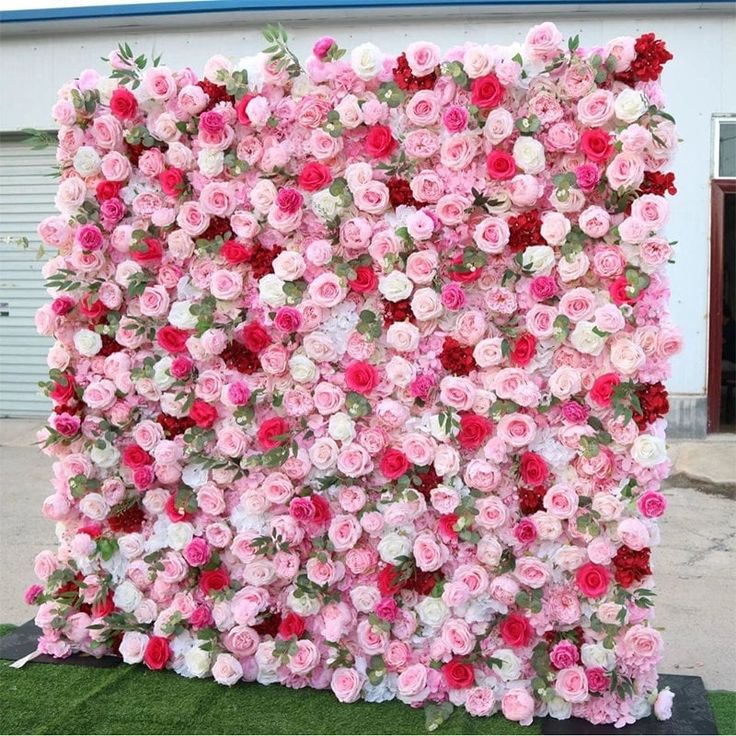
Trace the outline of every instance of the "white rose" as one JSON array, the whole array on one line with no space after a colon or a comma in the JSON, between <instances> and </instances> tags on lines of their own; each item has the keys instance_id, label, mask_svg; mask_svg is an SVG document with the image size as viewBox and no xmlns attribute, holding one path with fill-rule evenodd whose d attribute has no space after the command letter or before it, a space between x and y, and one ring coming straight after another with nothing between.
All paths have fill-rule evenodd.
<instances>
[{"instance_id":1,"label":"white rose","mask_svg":"<svg viewBox=\"0 0 736 736\"><path fill-rule=\"evenodd\" d=\"M648 468L653 467L663 462L667 459L667 454L664 440L658 437L646 434L642 434L635 439L630 451L632 457L637 464Z\"/></svg>"},{"instance_id":2,"label":"white rose","mask_svg":"<svg viewBox=\"0 0 736 736\"><path fill-rule=\"evenodd\" d=\"M287 608L304 617L308 616L315 615L320 611L321 605L318 598L312 598L308 596L294 597L294 592L292 589L287 598Z\"/></svg>"},{"instance_id":3,"label":"white rose","mask_svg":"<svg viewBox=\"0 0 736 736\"><path fill-rule=\"evenodd\" d=\"M175 302L171 305L168 317L169 323L178 328L184 330L194 329L197 325L198 319L190 310L193 301L187 300Z\"/></svg>"},{"instance_id":4,"label":"white rose","mask_svg":"<svg viewBox=\"0 0 736 736\"><path fill-rule=\"evenodd\" d=\"M127 664L136 664L142 662L146 646L148 642L149 638L146 634L134 631L126 631L123 635L119 648L123 661Z\"/></svg>"},{"instance_id":5,"label":"white rose","mask_svg":"<svg viewBox=\"0 0 736 736\"><path fill-rule=\"evenodd\" d=\"M364 81L368 81L378 75L382 68L383 55L379 48L369 41L354 48L351 53L351 66L356 75Z\"/></svg>"},{"instance_id":6,"label":"white rose","mask_svg":"<svg viewBox=\"0 0 736 736\"><path fill-rule=\"evenodd\" d=\"M108 468L112 467L118 463L120 455L119 451L111 444L105 443L103 447L98 447L96 443L90 451L90 458L95 465L104 468Z\"/></svg>"},{"instance_id":7,"label":"white rose","mask_svg":"<svg viewBox=\"0 0 736 736\"><path fill-rule=\"evenodd\" d=\"M102 339L100 334L88 329L80 329L74 336L74 344L77 351L84 357L92 357L98 353L102 347Z\"/></svg>"},{"instance_id":8,"label":"white rose","mask_svg":"<svg viewBox=\"0 0 736 736\"><path fill-rule=\"evenodd\" d=\"M270 56L261 52L257 54L244 57L239 60L234 67L234 70L243 71L247 72L248 85L249 89L257 92L261 91L265 82L265 68L270 60Z\"/></svg>"},{"instance_id":9,"label":"white rose","mask_svg":"<svg viewBox=\"0 0 736 736\"><path fill-rule=\"evenodd\" d=\"M341 209L341 200L330 193L329 189L324 189L312 195L311 204L314 213L323 220L329 220L334 218Z\"/></svg>"},{"instance_id":10,"label":"white rose","mask_svg":"<svg viewBox=\"0 0 736 736\"><path fill-rule=\"evenodd\" d=\"M548 714L549 716L558 720L566 720L571 716L572 710L572 704L556 695L547 701L548 705Z\"/></svg>"},{"instance_id":11,"label":"white rose","mask_svg":"<svg viewBox=\"0 0 736 736\"><path fill-rule=\"evenodd\" d=\"M359 611L363 613L371 613L382 597L376 586L361 585L355 587L350 590L350 596L353 606Z\"/></svg>"},{"instance_id":12,"label":"white rose","mask_svg":"<svg viewBox=\"0 0 736 736\"><path fill-rule=\"evenodd\" d=\"M317 380L319 376L319 372L315 363L307 357L302 355L296 355L289 360L289 367L290 373L295 382L300 383L311 383Z\"/></svg>"},{"instance_id":13,"label":"white rose","mask_svg":"<svg viewBox=\"0 0 736 736\"><path fill-rule=\"evenodd\" d=\"M439 413L431 416L429 421L430 425L430 431L433 437L439 441L444 442L450 437L450 433L447 432L447 424L442 421Z\"/></svg>"},{"instance_id":14,"label":"white rose","mask_svg":"<svg viewBox=\"0 0 736 736\"><path fill-rule=\"evenodd\" d=\"M386 374L391 382L395 385L405 388L413 381L416 375L416 370L412 363L399 356L393 356L387 363L385 367ZM387 334L387 340L390 344L389 334L393 325L391 325Z\"/></svg>"},{"instance_id":15,"label":"white rose","mask_svg":"<svg viewBox=\"0 0 736 736\"><path fill-rule=\"evenodd\" d=\"M175 380L170 371L173 358L167 357L160 359L154 366L153 377L154 382L160 390L165 390L171 387Z\"/></svg>"},{"instance_id":16,"label":"white rose","mask_svg":"<svg viewBox=\"0 0 736 736\"><path fill-rule=\"evenodd\" d=\"M412 544L408 538L395 532L392 532L385 535L379 543L377 549L382 560L387 563L395 563L397 558L411 554Z\"/></svg>"},{"instance_id":17,"label":"white rose","mask_svg":"<svg viewBox=\"0 0 736 736\"><path fill-rule=\"evenodd\" d=\"M345 442L353 440L356 436L355 423L345 412L337 412L330 417L328 428L330 436L337 441Z\"/></svg>"},{"instance_id":18,"label":"white rose","mask_svg":"<svg viewBox=\"0 0 736 736\"><path fill-rule=\"evenodd\" d=\"M140 533L129 533L118 538L118 545L120 553L123 557L129 560L135 559L143 554L145 550L145 537Z\"/></svg>"},{"instance_id":19,"label":"white rose","mask_svg":"<svg viewBox=\"0 0 736 736\"><path fill-rule=\"evenodd\" d=\"M601 353L605 345L605 338L599 335L594 332L595 324L584 320L577 324L570 336L570 340L575 349L582 353L596 356Z\"/></svg>"},{"instance_id":20,"label":"white rose","mask_svg":"<svg viewBox=\"0 0 736 736\"><path fill-rule=\"evenodd\" d=\"M272 264L273 272L281 279L285 281L293 281L298 279L303 275L306 270L306 263L302 255L295 251L282 251L274 260Z\"/></svg>"},{"instance_id":21,"label":"white rose","mask_svg":"<svg viewBox=\"0 0 736 736\"><path fill-rule=\"evenodd\" d=\"M415 611L419 617L420 621L427 626L434 628L441 626L450 615L450 610L441 598L434 598L427 595L420 603L415 606Z\"/></svg>"},{"instance_id":22,"label":"white rose","mask_svg":"<svg viewBox=\"0 0 736 736\"><path fill-rule=\"evenodd\" d=\"M82 498L79 504L79 509L81 513L87 516L94 521L100 521L108 515L109 510L109 506L103 496L98 493L89 493Z\"/></svg>"},{"instance_id":23,"label":"white rose","mask_svg":"<svg viewBox=\"0 0 736 736\"><path fill-rule=\"evenodd\" d=\"M77 151L73 160L73 167L82 177L89 177L99 172L101 159L98 153L93 147L87 146L82 146Z\"/></svg>"},{"instance_id":24,"label":"white rose","mask_svg":"<svg viewBox=\"0 0 736 736\"><path fill-rule=\"evenodd\" d=\"M259 293L262 302L272 307L278 307L286 305L286 295L283 289L285 282L274 274L268 274L259 280Z\"/></svg>"},{"instance_id":25,"label":"white rose","mask_svg":"<svg viewBox=\"0 0 736 736\"><path fill-rule=\"evenodd\" d=\"M632 88L627 87L619 93L614 104L614 111L617 118L627 123L634 123L647 111L647 102L640 92Z\"/></svg>"},{"instance_id":26,"label":"white rose","mask_svg":"<svg viewBox=\"0 0 736 736\"><path fill-rule=\"evenodd\" d=\"M583 664L587 667L601 667L607 671L612 669L615 664L615 652L611 649L607 649L600 644L584 644L581 648L581 657Z\"/></svg>"},{"instance_id":27,"label":"white rose","mask_svg":"<svg viewBox=\"0 0 736 736\"><path fill-rule=\"evenodd\" d=\"M143 593L130 581L126 580L116 587L113 597L113 601L117 607L126 612L131 613L139 606L143 599Z\"/></svg>"},{"instance_id":28,"label":"white rose","mask_svg":"<svg viewBox=\"0 0 736 736\"><path fill-rule=\"evenodd\" d=\"M170 525L167 530L167 541L169 546L176 550L180 550L184 549L194 536L194 529L192 525L186 522L177 522Z\"/></svg>"},{"instance_id":29,"label":"white rose","mask_svg":"<svg viewBox=\"0 0 736 736\"><path fill-rule=\"evenodd\" d=\"M181 479L184 484L194 488L198 488L204 485L209 480L209 471L201 465L188 464L183 469Z\"/></svg>"},{"instance_id":30,"label":"white rose","mask_svg":"<svg viewBox=\"0 0 736 736\"><path fill-rule=\"evenodd\" d=\"M555 264L555 258L554 251L549 245L532 245L523 250L522 265L525 270L532 273L540 275L548 275Z\"/></svg>"},{"instance_id":31,"label":"white rose","mask_svg":"<svg viewBox=\"0 0 736 736\"><path fill-rule=\"evenodd\" d=\"M219 175L224 170L224 152L222 151L210 148L203 148L199 153L197 161L200 172L205 176L209 178L213 178Z\"/></svg>"},{"instance_id":32,"label":"white rose","mask_svg":"<svg viewBox=\"0 0 736 736\"><path fill-rule=\"evenodd\" d=\"M406 299L411 295L413 287L413 282L403 272L394 270L386 276L382 276L379 281L379 290L384 297L389 301L396 302Z\"/></svg>"},{"instance_id":33,"label":"white rose","mask_svg":"<svg viewBox=\"0 0 736 736\"><path fill-rule=\"evenodd\" d=\"M516 680L520 677L521 669L521 661L511 649L498 649L492 653L492 658L501 661L501 665L494 664L492 667L493 671L504 681L512 681Z\"/></svg>"},{"instance_id":34,"label":"white rose","mask_svg":"<svg viewBox=\"0 0 736 736\"><path fill-rule=\"evenodd\" d=\"M210 652L204 651L197 645L190 648L184 656L185 664L192 676L199 678L203 677L209 673L211 656Z\"/></svg>"},{"instance_id":35,"label":"white rose","mask_svg":"<svg viewBox=\"0 0 736 736\"><path fill-rule=\"evenodd\" d=\"M513 156L518 166L527 174L537 174L542 172L545 167L545 161L544 148L543 144L534 138L529 136L520 136L516 141L513 147Z\"/></svg>"}]
</instances>

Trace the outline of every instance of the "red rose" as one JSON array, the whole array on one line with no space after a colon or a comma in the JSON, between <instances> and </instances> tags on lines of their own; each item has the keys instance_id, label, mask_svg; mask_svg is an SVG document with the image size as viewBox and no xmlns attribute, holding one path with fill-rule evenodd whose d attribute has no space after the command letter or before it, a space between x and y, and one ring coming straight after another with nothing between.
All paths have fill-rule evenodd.
<instances>
[{"instance_id":1,"label":"red rose","mask_svg":"<svg viewBox=\"0 0 736 736\"><path fill-rule=\"evenodd\" d=\"M607 408L611 406L614 390L620 383L620 377L615 373L607 373L597 377L590 391L590 398L592 402L598 406Z\"/></svg>"},{"instance_id":2,"label":"red rose","mask_svg":"<svg viewBox=\"0 0 736 736\"><path fill-rule=\"evenodd\" d=\"M122 182L103 180L96 185L95 196L100 203L117 197L122 186Z\"/></svg>"},{"instance_id":3,"label":"red rose","mask_svg":"<svg viewBox=\"0 0 736 736\"><path fill-rule=\"evenodd\" d=\"M370 293L375 291L378 285L378 278L373 270L370 266L359 266L354 269L357 277L353 280L349 280L348 283L351 289L357 293Z\"/></svg>"},{"instance_id":4,"label":"red rose","mask_svg":"<svg viewBox=\"0 0 736 736\"><path fill-rule=\"evenodd\" d=\"M493 424L491 420L485 417L472 413L463 413L460 418L460 428L457 437L457 439L462 449L474 451L480 448L490 436L493 428Z\"/></svg>"},{"instance_id":5,"label":"red rose","mask_svg":"<svg viewBox=\"0 0 736 736\"><path fill-rule=\"evenodd\" d=\"M281 446L287 439L283 436L288 434L289 426L286 420L280 417L272 417L263 421L260 425L257 434L258 443L263 450L270 450Z\"/></svg>"},{"instance_id":6,"label":"red rose","mask_svg":"<svg viewBox=\"0 0 736 736\"><path fill-rule=\"evenodd\" d=\"M585 596L589 598L596 598L605 594L608 590L611 577L607 569L601 565L590 562L587 562L577 569L576 574L576 582L578 587Z\"/></svg>"},{"instance_id":7,"label":"red rose","mask_svg":"<svg viewBox=\"0 0 736 736\"><path fill-rule=\"evenodd\" d=\"M211 570L205 570L201 572L199 582L199 588L205 595L209 595L213 591L220 591L230 586L230 579L226 570L222 567Z\"/></svg>"},{"instance_id":8,"label":"red rose","mask_svg":"<svg viewBox=\"0 0 736 736\"><path fill-rule=\"evenodd\" d=\"M130 250L131 256L137 263L145 265L150 265L161 260L163 253L163 247L161 241L156 238L145 238Z\"/></svg>"},{"instance_id":9,"label":"red rose","mask_svg":"<svg viewBox=\"0 0 736 736\"><path fill-rule=\"evenodd\" d=\"M392 134L391 130L388 126L382 125L375 125L370 127L369 131L364 144L366 153L374 158L384 158L389 156L395 149L398 145Z\"/></svg>"},{"instance_id":10,"label":"red rose","mask_svg":"<svg viewBox=\"0 0 736 736\"><path fill-rule=\"evenodd\" d=\"M299 187L306 191L311 192L318 191L330 185L332 181L332 175L329 167L316 161L306 163L298 177L298 183Z\"/></svg>"},{"instance_id":11,"label":"red rose","mask_svg":"<svg viewBox=\"0 0 736 736\"><path fill-rule=\"evenodd\" d=\"M312 518L312 522L317 525L323 526L329 523L332 517L330 506L328 501L318 494L313 494L310 498L314 511Z\"/></svg>"},{"instance_id":12,"label":"red rose","mask_svg":"<svg viewBox=\"0 0 736 736\"><path fill-rule=\"evenodd\" d=\"M379 385L380 377L378 371L375 367L364 361L355 361L346 368L345 373L346 384L350 390L365 395L369 394Z\"/></svg>"},{"instance_id":13,"label":"red rose","mask_svg":"<svg viewBox=\"0 0 736 736\"><path fill-rule=\"evenodd\" d=\"M205 429L211 428L218 416L217 409L213 406L205 401L200 399L195 399L189 411L188 416L195 422L196 426Z\"/></svg>"},{"instance_id":14,"label":"red rose","mask_svg":"<svg viewBox=\"0 0 736 736\"><path fill-rule=\"evenodd\" d=\"M503 151L493 150L487 157L486 162L488 174L493 180L507 180L513 178L516 172L516 163L512 155Z\"/></svg>"},{"instance_id":15,"label":"red rose","mask_svg":"<svg viewBox=\"0 0 736 736\"><path fill-rule=\"evenodd\" d=\"M459 518L457 514L444 514L440 516L438 523L438 534L443 542L455 542L458 538L458 531L454 528Z\"/></svg>"},{"instance_id":16,"label":"red rose","mask_svg":"<svg viewBox=\"0 0 736 736\"><path fill-rule=\"evenodd\" d=\"M115 606L112 592L108 592L106 596L103 600L99 600L94 603L91 608L91 614L93 618L103 618L109 615L115 610Z\"/></svg>"},{"instance_id":17,"label":"red rose","mask_svg":"<svg viewBox=\"0 0 736 736\"><path fill-rule=\"evenodd\" d=\"M387 565L378 573L377 583L378 589L382 596L389 596L393 595L403 588L406 581L402 579L401 573L399 569L392 565Z\"/></svg>"},{"instance_id":18,"label":"red rose","mask_svg":"<svg viewBox=\"0 0 736 736\"><path fill-rule=\"evenodd\" d=\"M193 516L193 514L189 512L183 507L177 507L176 494L171 494L166 501L164 509L170 521L175 523L190 520Z\"/></svg>"},{"instance_id":19,"label":"red rose","mask_svg":"<svg viewBox=\"0 0 736 736\"><path fill-rule=\"evenodd\" d=\"M524 333L515 340L510 355L510 359L513 365L523 367L529 364L534 356L536 351L537 342L535 337L528 333Z\"/></svg>"},{"instance_id":20,"label":"red rose","mask_svg":"<svg viewBox=\"0 0 736 736\"><path fill-rule=\"evenodd\" d=\"M113 116L121 120L128 120L135 116L138 109L138 103L134 94L125 87L119 87L113 91L110 100L110 110Z\"/></svg>"},{"instance_id":21,"label":"red rose","mask_svg":"<svg viewBox=\"0 0 736 736\"><path fill-rule=\"evenodd\" d=\"M538 486L544 483L548 476L549 472L546 462L541 456L533 452L526 452L521 456L520 467L520 474L524 483L533 486Z\"/></svg>"},{"instance_id":22,"label":"red rose","mask_svg":"<svg viewBox=\"0 0 736 736\"><path fill-rule=\"evenodd\" d=\"M635 296L630 295L632 288L625 275L621 275L612 282L609 288L609 293L612 299L617 306L625 304L634 305L639 299L642 292Z\"/></svg>"},{"instance_id":23,"label":"red rose","mask_svg":"<svg viewBox=\"0 0 736 736\"><path fill-rule=\"evenodd\" d=\"M230 239L221 246L219 253L230 265L235 265L249 261L252 255L252 249L240 243L236 240Z\"/></svg>"},{"instance_id":24,"label":"red rose","mask_svg":"<svg viewBox=\"0 0 736 736\"><path fill-rule=\"evenodd\" d=\"M79 302L78 306L82 314L90 320L96 320L106 314L107 310L103 303L98 299L97 295L91 292L86 292Z\"/></svg>"},{"instance_id":25,"label":"red rose","mask_svg":"<svg viewBox=\"0 0 736 736\"><path fill-rule=\"evenodd\" d=\"M250 126L251 122L246 112L246 108L250 101L257 96L253 94L246 94L235 104L235 109L237 113L239 122L244 125Z\"/></svg>"},{"instance_id":26,"label":"red rose","mask_svg":"<svg viewBox=\"0 0 736 736\"><path fill-rule=\"evenodd\" d=\"M387 478L391 480L395 480L405 474L409 468L409 462L405 454L396 448L391 448L385 451L381 459L380 466L381 473Z\"/></svg>"},{"instance_id":27,"label":"red rose","mask_svg":"<svg viewBox=\"0 0 736 736\"><path fill-rule=\"evenodd\" d=\"M157 341L161 348L167 352L172 354L181 353L187 351L186 342L189 337L189 332L176 327L172 325L166 325L158 330L157 335Z\"/></svg>"},{"instance_id":28,"label":"red rose","mask_svg":"<svg viewBox=\"0 0 736 736\"><path fill-rule=\"evenodd\" d=\"M607 162L614 150L612 138L608 132L600 129L589 129L582 132L580 144L581 149L589 160L598 163L603 163Z\"/></svg>"},{"instance_id":29,"label":"red rose","mask_svg":"<svg viewBox=\"0 0 736 736\"><path fill-rule=\"evenodd\" d=\"M176 167L170 167L159 174L159 181L163 192L168 196L176 197L183 191L184 185L184 172Z\"/></svg>"},{"instance_id":30,"label":"red rose","mask_svg":"<svg viewBox=\"0 0 736 736\"><path fill-rule=\"evenodd\" d=\"M167 638L158 636L150 636L144 652L143 660L147 667L152 670L160 670L164 668L171 655L171 649Z\"/></svg>"},{"instance_id":31,"label":"red rose","mask_svg":"<svg viewBox=\"0 0 736 736\"><path fill-rule=\"evenodd\" d=\"M526 646L530 643L533 633L533 631L528 619L525 615L519 612L513 612L505 617L502 621L499 627L499 632L505 644L513 648L521 648Z\"/></svg>"},{"instance_id":32,"label":"red rose","mask_svg":"<svg viewBox=\"0 0 736 736\"><path fill-rule=\"evenodd\" d=\"M304 633L306 623L304 618L293 612L289 612L280 622L278 630L278 636L283 639L288 639L294 636L298 638Z\"/></svg>"},{"instance_id":33,"label":"red rose","mask_svg":"<svg viewBox=\"0 0 736 736\"><path fill-rule=\"evenodd\" d=\"M243 328L240 334L243 343L251 352L258 353L270 345L272 341L268 333L260 323L254 321Z\"/></svg>"},{"instance_id":34,"label":"red rose","mask_svg":"<svg viewBox=\"0 0 736 736\"><path fill-rule=\"evenodd\" d=\"M498 77L492 73L481 77L474 79L471 86L471 102L481 110L485 111L498 106L504 97L506 89L500 82Z\"/></svg>"},{"instance_id":35,"label":"red rose","mask_svg":"<svg viewBox=\"0 0 736 736\"><path fill-rule=\"evenodd\" d=\"M153 463L153 459L150 454L137 444L131 444L124 449L122 455L122 463L127 467L133 469L152 464Z\"/></svg>"},{"instance_id":36,"label":"red rose","mask_svg":"<svg viewBox=\"0 0 736 736\"><path fill-rule=\"evenodd\" d=\"M471 687L475 681L474 672L472 665L464 663L454 657L451 661L442 665L441 670L448 687L452 689L462 689Z\"/></svg>"}]
</instances>

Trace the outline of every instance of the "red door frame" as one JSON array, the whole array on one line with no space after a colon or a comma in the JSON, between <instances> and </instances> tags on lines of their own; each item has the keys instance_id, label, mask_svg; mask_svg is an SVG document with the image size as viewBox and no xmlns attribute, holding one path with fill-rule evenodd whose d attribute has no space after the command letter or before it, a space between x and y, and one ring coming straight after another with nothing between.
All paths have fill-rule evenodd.
<instances>
[{"instance_id":1,"label":"red door frame","mask_svg":"<svg viewBox=\"0 0 736 736\"><path fill-rule=\"evenodd\" d=\"M724 239L723 224L725 194L736 193L736 179L714 179L711 183L711 227L710 250L710 298L708 354L708 384L707 388L708 410L708 420L707 429L709 433L718 432L720 427L721 378L721 355L722 351L723 295Z\"/></svg>"}]
</instances>

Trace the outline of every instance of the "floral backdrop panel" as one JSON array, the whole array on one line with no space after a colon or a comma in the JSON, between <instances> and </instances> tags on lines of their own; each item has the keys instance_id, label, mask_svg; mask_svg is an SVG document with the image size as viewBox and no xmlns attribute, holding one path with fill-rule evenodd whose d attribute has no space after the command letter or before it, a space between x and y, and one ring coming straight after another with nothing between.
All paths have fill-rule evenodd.
<instances>
[{"instance_id":1,"label":"floral backdrop panel","mask_svg":"<svg viewBox=\"0 0 736 736\"><path fill-rule=\"evenodd\" d=\"M42 512L57 523L58 550L39 553L27 600L39 606L40 649L61 658L74 651L117 654L125 661L231 685L241 680L330 689L341 702L398 700L425 708L434 727L457 705L478 717L496 712L527 725L536 714L623 725L652 712L667 718L672 693L656 689L663 640L653 622L654 585L649 559L666 501L659 488L668 470L664 436L669 358L681 345L669 319L666 267L674 249L662 234L675 179L666 169L678 143L658 79L671 54L652 33L587 49L546 22L531 29L523 44L466 43L443 52L434 43L413 42L397 58L366 42L347 52L331 38L320 38L302 67L281 28L267 27L265 51L238 60L214 55L200 71L171 69L122 45L109 55L110 72L85 71L61 88L53 111L58 133L58 214L39 224L42 241L58 252L45 269L51 300L37 315L38 330L54 337L45 389L54 406L41 439L54 460L52 490Z\"/></svg>"}]
</instances>

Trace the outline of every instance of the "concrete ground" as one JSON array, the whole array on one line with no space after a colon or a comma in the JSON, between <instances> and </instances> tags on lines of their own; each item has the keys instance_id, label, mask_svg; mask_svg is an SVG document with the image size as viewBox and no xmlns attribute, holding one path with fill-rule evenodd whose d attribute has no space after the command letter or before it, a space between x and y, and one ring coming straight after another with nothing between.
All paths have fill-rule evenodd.
<instances>
[{"instance_id":1,"label":"concrete ground","mask_svg":"<svg viewBox=\"0 0 736 736\"><path fill-rule=\"evenodd\" d=\"M736 494L736 439L720 438L705 441L673 443L674 474L665 491L670 507L661 525L662 545L655 551L654 562L658 588L657 607L657 624L662 627L667 647L661 672L702 676L707 688L736 690L736 523L734 517ZM42 517L40 511L42 501L50 492L50 460L34 446L37 420L6 420L0 420L0 622L22 623L34 614L23 602L24 589L34 578L32 569L34 556L41 549L55 547L53 524Z\"/></svg>"}]
</instances>

